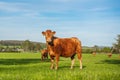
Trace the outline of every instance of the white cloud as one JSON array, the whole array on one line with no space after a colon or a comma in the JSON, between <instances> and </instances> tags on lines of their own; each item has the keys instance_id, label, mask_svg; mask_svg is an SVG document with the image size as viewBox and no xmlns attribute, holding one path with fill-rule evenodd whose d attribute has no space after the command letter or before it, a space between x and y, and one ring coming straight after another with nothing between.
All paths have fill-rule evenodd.
<instances>
[{"instance_id":1,"label":"white cloud","mask_svg":"<svg viewBox=\"0 0 120 80\"><path fill-rule=\"evenodd\" d=\"M27 5L24 3L12 3L4 2L0 2L0 10L4 11L13 12L24 11L28 11L23 8Z\"/></svg>"}]
</instances>

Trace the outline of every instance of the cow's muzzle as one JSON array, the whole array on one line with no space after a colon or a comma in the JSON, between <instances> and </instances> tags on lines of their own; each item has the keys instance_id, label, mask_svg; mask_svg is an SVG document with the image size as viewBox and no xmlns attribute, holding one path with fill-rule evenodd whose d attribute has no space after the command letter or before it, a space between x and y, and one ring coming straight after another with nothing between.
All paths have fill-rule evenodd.
<instances>
[{"instance_id":1,"label":"cow's muzzle","mask_svg":"<svg viewBox=\"0 0 120 80\"><path fill-rule=\"evenodd\" d=\"M51 41L47 42L49 45L53 46L53 42Z\"/></svg>"}]
</instances>

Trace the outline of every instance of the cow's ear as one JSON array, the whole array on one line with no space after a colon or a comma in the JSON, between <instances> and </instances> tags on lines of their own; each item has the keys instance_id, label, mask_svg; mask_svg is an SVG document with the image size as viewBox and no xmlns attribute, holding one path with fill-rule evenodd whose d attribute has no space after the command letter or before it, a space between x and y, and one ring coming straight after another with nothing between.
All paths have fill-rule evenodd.
<instances>
[{"instance_id":1,"label":"cow's ear","mask_svg":"<svg viewBox=\"0 0 120 80\"><path fill-rule=\"evenodd\" d=\"M45 32L43 30L42 34L45 35Z\"/></svg>"},{"instance_id":2,"label":"cow's ear","mask_svg":"<svg viewBox=\"0 0 120 80\"><path fill-rule=\"evenodd\" d=\"M53 31L53 33L52 31L53 35L57 32Z\"/></svg>"}]
</instances>

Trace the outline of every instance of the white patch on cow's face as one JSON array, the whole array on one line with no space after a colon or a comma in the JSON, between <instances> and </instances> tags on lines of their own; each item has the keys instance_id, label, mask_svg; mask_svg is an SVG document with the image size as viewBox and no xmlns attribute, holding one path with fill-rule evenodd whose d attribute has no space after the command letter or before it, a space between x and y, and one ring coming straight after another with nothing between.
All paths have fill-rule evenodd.
<instances>
[{"instance_id":1,"label":"white patch on cow's face","mask_svg":"<svg viewBox=\"0 0 120 80\"><path fill-rule=\"evenodd\" d=\"M46 37L45 35L46 39L46 42L49 42L47 43L52 42L52 40L53 34L51 33L46 33Z\"/></svg>"},{"instance_id":2,"label":"white patch on cow's face","mask_svg":"<svg viewBox=\"0 0 120 80\"><path fill-rule=\"evenodd\" d=\"M54 35L56 32L54 30L53 32L50 30L46 30L46 32L42 32L43 35L45 36L46 40L47 43L51 43L52 41L52 39Z\"/></svg>"}]
</instances>

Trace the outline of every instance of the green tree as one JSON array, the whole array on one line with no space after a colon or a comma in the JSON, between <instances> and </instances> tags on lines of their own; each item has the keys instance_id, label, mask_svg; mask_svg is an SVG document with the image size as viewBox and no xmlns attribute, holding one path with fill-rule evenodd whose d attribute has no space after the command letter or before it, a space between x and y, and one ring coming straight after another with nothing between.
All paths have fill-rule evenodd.
<instances>
[{"instance_id":1,"label":"green tree","mask_svg":"<svg viewBox=\"0 0 120 80\"><path fill-rule=\"evenodd\" d=\"M111 48L109 47L104 47L102 50L102 52L108 53L111 52Z\"/></svg>"},{"instance_id":2,"label":"green tree","mask_svg":"<svg viewBox=\"0 0 120 80\"><path fill-rule=\"evenodd\" d=\"M2 52L3 47L0 45L0 52Z\"/></svg>"},{"instance_id":3,"label":"green tree","mask_svg":"<svg viewBox=\"0 0 120 80\"><path fill-rule=\"evenodd\" d=\"M40 44L38 42L36 45L36 51L40 51L42 48Z\"/></svg>"},{"instance_id":4,"label":"green tree","mask_svg":"<svg viewBox=\"0 0 120 80\"><path fill-rule=\"evenodd\" d=\"M117 43L113 44L113 48L114 48L116 52L120 53L120 34L118 35L117 36L116 42Z\"/></svg>"},{"instance_id":5,"label":"green tree","mask_svg":"<svg viewBox=\"0 0 120 80\"><path fill-rule=\"evenodd\" d=\"M93 52L98 52L99 47L96 45L94 45L93 48Z\"/></svg>"},{"instance_id":6,"label":"green tree","mask_svg":"<svg viewBox=\"0 0 120 80\"><path fill-rule=\"evenodd\" d=\"M30 51L30 47L31 43L29 40L25 40L22 44L22 49L23 47L24 51Z\"/></svg>"},{"instance_id":7,"label":"green tree","mask_svg":"<svg viewBox=\"0 0 120 80\"><path fill-rule=\"evenodd\" d=\"M35 51L35 45L31 42L29 46L29 50L32 52Z\"/></svg>"}]
</instances>

